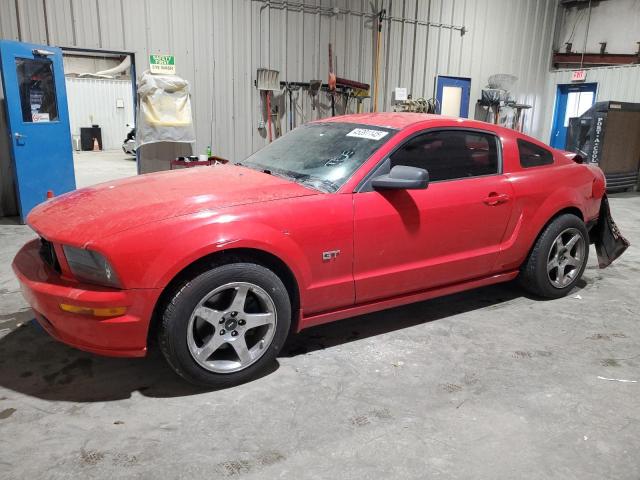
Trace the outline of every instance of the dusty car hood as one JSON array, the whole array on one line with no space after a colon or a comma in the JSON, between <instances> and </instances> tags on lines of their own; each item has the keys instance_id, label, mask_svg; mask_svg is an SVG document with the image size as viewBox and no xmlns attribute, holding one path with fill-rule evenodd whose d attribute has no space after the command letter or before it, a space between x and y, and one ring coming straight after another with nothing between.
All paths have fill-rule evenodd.
<instances>
[{"instance_id":1,"label":"dusty car hood","mask_svg":"<svg viewBox=\"0 0 640 480\"><path fill-rule=\"evenodd\" d=\"M109 182L78 190L50 200L36 207L28 216L27 223L37 232L49 240L70 242L80 244L134 227L172 217L213 209L218 209L246 204L311 195L319 193L293 182L246 168L229 165L219 165L212 167L202 167L150 174Z\"/></svg>"}]
</instances>

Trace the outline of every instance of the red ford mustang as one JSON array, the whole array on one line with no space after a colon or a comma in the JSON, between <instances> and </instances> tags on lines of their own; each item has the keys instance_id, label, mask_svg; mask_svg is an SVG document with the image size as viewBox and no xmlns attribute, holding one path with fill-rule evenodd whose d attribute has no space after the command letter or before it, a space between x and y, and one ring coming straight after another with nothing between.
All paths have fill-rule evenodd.
<instances>
[{"instance_id":1,"label":"red ford mustang","mask_svg":"<svg viewBox=\"0 0 640 480\"><path fill-rule=\"evenodd\" d=\"M364 114L338 117L301 126L239 163L140 176L74 191L40 205L28 216L28 223L40 236L17 253L13 267L40 324L55 338L80 349L111 356L144 356L150 339L155 336L170 365L187 380L204 385L226 386L249 380L273 362L289 333L319 324L520 277L524 286L538 296L552 298L568 294L585 270L590 244L595 241L602 266L611 263L627 246L609 216L602 171L517 132L480 122L418 114Z\"/></svg>"}]
</instances>

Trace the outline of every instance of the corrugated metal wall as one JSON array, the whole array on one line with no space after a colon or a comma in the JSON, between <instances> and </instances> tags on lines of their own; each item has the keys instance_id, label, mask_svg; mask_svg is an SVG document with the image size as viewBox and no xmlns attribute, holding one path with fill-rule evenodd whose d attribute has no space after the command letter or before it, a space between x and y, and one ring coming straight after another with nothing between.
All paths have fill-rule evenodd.
<instances>
[{"instance_id":1,"label":"corrugated metal wall","mask_svg":"<svg viewBox=\"0 0 640 480\"><path fill-rule=\"evenodd\" d=\"M211 143L215 152L228 158L241 158L265 144L264 133L256 128L262 111L258 94L253 86L257 67L279 69L283 81L308 81L314 78L326 80L328 73L328 42L332 43L337 60L336 69L339 76L368 83L373 83L376 25L372 2L381 7L381 0L306 0L304 7L290 1L286 9L279 3L247 0L3 0L0 18L0 37L67 46L135 51L138 73L145 69L149 52L175 54L178 73L191 82L199 152ZM435 75L463 76L472 78L471 111L490 73L510 73L520 77L515 89L518 101L534 105L524 121L527 131L538 136L544 129L541 112L546 111L544 93L548 74L557 0L385 0L383 4L392 18L384 21L381 74L381 109L389 110L393 87L404 86L416 97L433 97ZM314 119L329 114L329 99L320 93L318 106L314 111L306 94L300 93L298 120ZM284 109L289 99L281 98L277 100ZM450 26L465 27L465 35ZM288 123L285 116L282 120L284 131Z\"/></svg>"},{"instance_id":2,"label":"corrugated metal wall","mask_svg":"<svg viewBox=\"0 0 640 480\"><path fill-rule=\"evenodd\" d=\"M98 124L101 128L102 141L104 150L120 149L124 139L129 129L125 125L134 123L133 114L133 106L131 82L119 80L79 78L71 78L67 77L66 82L70 123L72 135L80 135L80 127L89 127L93 124ZM117 106L118 100L122 101L122 109Z\"/></svg>"},{"instance_id":3,"label":"corrugated metal wall","mask_svg":"<svg viewBox=\"0 0 640 480\"><path fill-rule=\"evenodd\" d=\"M596 101L615 101L640 103L640 65L627 65L629 66L603 67L587 69L587 83L598 83L596 94ZM548 142L550 138L550 134L554 110L556 93L558 84L570 84L571 70L559 70L549 73L545 96L548 100L545 104L545 109L542 113L544 128L541 135L543 141Z\"/></svg>"}]
</instances>

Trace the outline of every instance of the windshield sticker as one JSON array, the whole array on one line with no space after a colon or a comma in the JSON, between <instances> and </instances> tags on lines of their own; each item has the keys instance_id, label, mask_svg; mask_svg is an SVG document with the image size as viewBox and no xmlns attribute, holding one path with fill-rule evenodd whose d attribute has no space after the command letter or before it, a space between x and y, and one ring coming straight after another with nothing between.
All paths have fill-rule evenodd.
<instances>
[{"instance_id":1,"label":"windshield sticker","mask_svg":"<svg viewBox=\"0 0 640 480\"><path fill-rule=\"evenodd\" d=\"M363 138L373 140L379 140L388 135L388 132L384 131L368 129L360 128L356 128L347 134L346 136L351 137Z\"/></svg>"}]
</instances>

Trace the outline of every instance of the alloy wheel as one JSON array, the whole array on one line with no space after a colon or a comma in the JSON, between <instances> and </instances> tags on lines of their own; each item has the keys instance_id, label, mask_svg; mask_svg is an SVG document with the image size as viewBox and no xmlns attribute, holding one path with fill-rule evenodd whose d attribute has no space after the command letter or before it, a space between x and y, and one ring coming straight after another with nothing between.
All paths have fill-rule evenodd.
<instances>
[{"instance_id":1,"label":"alloy wheel","mask_svg":"<svg viewBox=\"0 0 640 480\"><path fill-rule=\"evenodd\" d=\"M568 228L560 233L554 241L550 250L547 261L547 275L552 285L556 288L560 289L566 287L573 282L581 270L585 257L585 240L579 231L574 228Z\"/></svg>"},{"instance_id":2,"label":"alloy wheel","mask_svg":"<svg viewBox=\"0 0 640 480\"><path fill-rule=\"evenodd\" d=\"M187 331L187 342L191 355L198 364L207 370L217 373L233 373L244 369L257 361L265 353L272 341L276 328L277 318L275 304L273 300L265 290L257 285L246 282L233 282L221 286L208 293L198 304L191 314Z\"/></svg>"}]
</instances>

